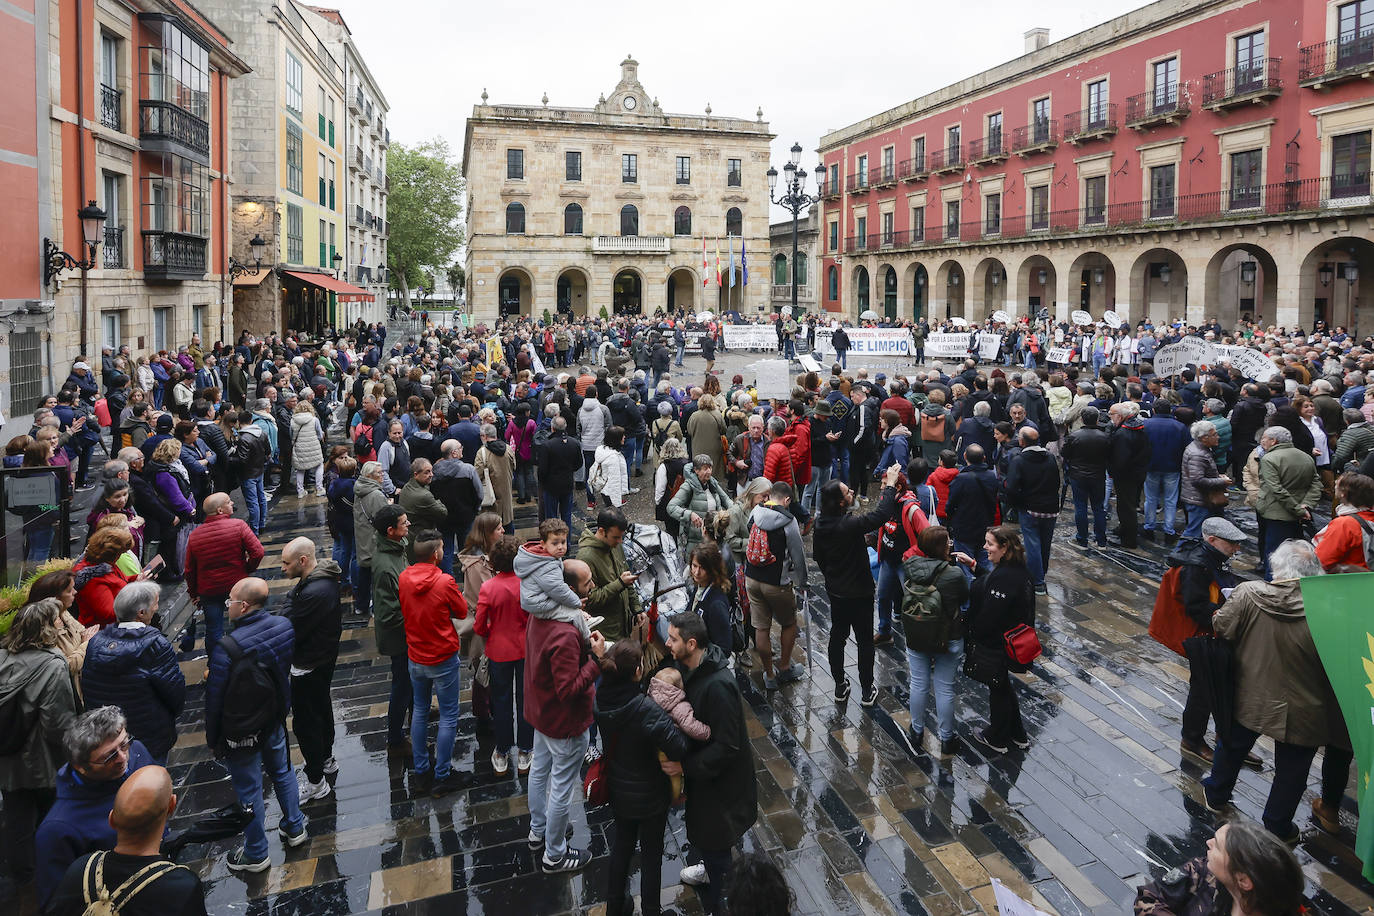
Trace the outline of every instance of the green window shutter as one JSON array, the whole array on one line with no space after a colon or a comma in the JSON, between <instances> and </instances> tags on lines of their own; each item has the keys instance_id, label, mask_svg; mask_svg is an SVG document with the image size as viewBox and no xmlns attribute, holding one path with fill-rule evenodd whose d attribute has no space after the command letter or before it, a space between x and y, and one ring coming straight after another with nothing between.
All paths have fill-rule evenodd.
<instances>
[{"instance_id":1,"label":"green window shutter","mask_svg":"<svg viewBox=\"0 0 1374 916\"><path fill-rule=\"evenodd\" d=\"M330 210L335 210L336 192L335 184L332 180L329 184L328 203Z\"/></svg>"},{"instance_id":2,"label":"green window shutter","mask_svg":"<svg viewBox=\"0 0 1374 916\"><path fill-rule=\"evenodd\" d=\"M335 147L335 125L332 120L328 122L328 142L331 147Z\"/></svg>"},{"instance_id":3,"label":"green window shutter","mask_svg":"<svg viewBox=\"0 0 1374 916\"><path fill-rule=\"evenodd\" d=\"M319 202L321 206L325 206L327 199L325 178L321 177L319 179Z\"/></svg>"},{"instance_id":4,"label":"green window shutter","mask_svg":"<svg viewBox=\"0 0 1374 916\"><path fill-rule=\"evenodd\" d=\"M327 244L322 240L319 244L319 256L320 266L323 268L328 267L327 256Z\"/></svg>"},{"instance_id":5,"label":"green window shutter","mask_svg":"<svg viewBox=\"0 0 1374 916\"><path fill-rule=\"evenodd\" d=\"M318 114L318 133L320 138L324 139L326 135L326 119L323 113Z\"/></svg>"}]
</instances>

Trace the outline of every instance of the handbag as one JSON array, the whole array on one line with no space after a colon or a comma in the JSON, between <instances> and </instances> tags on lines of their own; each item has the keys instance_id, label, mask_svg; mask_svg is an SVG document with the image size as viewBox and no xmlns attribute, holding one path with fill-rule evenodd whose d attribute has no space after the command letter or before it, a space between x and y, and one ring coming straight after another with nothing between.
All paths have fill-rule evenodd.
<instances>
[{"instance_id":1,"label":"handbag","mask_svg":"<svg viewBox=\"0 0 1374 916\"><path fill-rule=\"evenodd\" d=\"M489 469L484 466L482 473L482 495L481 508L484 509L490 508L496 504L496 494L492 483Z\"/></svg>"},{"instance_id":2,"label":"handbag","mask_svg":"<svg viewBox=\"0 0 1374 916\"><path fill-rule=\"evenodd\" d=\"M1225 487L1210 489L1205 495L1205 503L1206 507L1214 509L1225 509L1229 504L1229 497Z\"/></svg>"},{"instance_id":3,"label":"handbag","mask_svg":"<svg viewBox=\"0 0 1374 916\"><path fill-rule=\"evenodd\" d=\"M1028 666L1042 654L1043 650L1037 634L1033 627L1025 624L1020 624L1010 629L1004 633L1004 641L1006 653L1009 660L1019 666Z\"/></svg>"},{"instance_id":4,"label":"handbag","mask_svg":"<svg viewBox=\"0 0 1374 916\"><path fill-rule=\"evenodd\" d=\"M614 755L619 736L617 735L608 742L604 753L591 763L583 780L583 793L586 804L593 807L607 804L610 800L609 773L610 760Z\"/></svg>"},{"instance_id":5,"label":"handbag","mask_svg":"<svg viewBox=\"0 0 1374 916\"><path fill-rule=\"evenodd\" d=\"M972 643L970 649L965 654L963 664L963 673L971 679L991 687L999 687L1005 684L1008 676L1007 667L1007 657L1005 651Z\"/></svg>"}]
</instances>

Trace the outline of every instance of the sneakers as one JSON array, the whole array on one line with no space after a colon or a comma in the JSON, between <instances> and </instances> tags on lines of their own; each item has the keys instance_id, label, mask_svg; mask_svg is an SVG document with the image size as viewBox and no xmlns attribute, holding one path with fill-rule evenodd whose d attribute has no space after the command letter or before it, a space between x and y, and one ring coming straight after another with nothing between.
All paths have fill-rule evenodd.
<instances>
[{"instance_id":1,"label":"sneakers","mask_svg":"<svg viewBox=\"0 0 1374 916\"><path fill-rule=\"evenodd\" d=\"M870 708L875 705L878 695L878 690L876 686L871 686L861 694L860 705L865 708Z\"/></svg>"},{"instance_id":2,"label":"sneakers","mask_svg":"<svg viewBox=\"0 0 1374 916\"><path fill-rule=\"evenodd\" d=\"M735 654L736 663L737 667L750 668L753 666L752 658L748 650Z\"/></svg>"},{"instance_id":3,"label":"sneakers","mask_svg":"<svg viewBox=\"0 0 1374 916\"><path fill-rule=\"evenodd\" d=\"M306 497L306 490L297 488L296 495L298 499L302 499Z\"/></svg>"},{"instance_id":4,"label":"sneakers","mask_svg":"<svg viewBox=\"0 0 1374 916\"><path fill-rule=\"evenodd\" d=\"M448 775L434 782L430 790L430 796L437 798L459 790L464 787L463 779L457 771L451 771Z\"/></svg>"},{"instance_id":5,"label":"sneakers","mask_svg":"<svg viewBox=\"0 0 1374 916\"><path fill-rule=\"evenodd\" d=\"M779 683L787 683L802 680L803 674L798 665L793 664L784 669L777 671L777 679Z\"/></svg>"},{"instance_id":6,"label":"sneakers","mask_svg":"<svg viewBox=\"0 0 1374 916\"><path fill-rule=\"evenodd\" d=\"M334 775L338 773L339 767L337 760L334 756L330 756L325 762L322 767L323 771L326 775Z\"/></svg>"},{"instance_id":7,"label":"sneakers","mask_svg":"<svg viewBox=\"0 0 1374 916\"><path fill-rule=\"evenodd\" d=\"M527 847L532 851L542 851L545 846L545 841L543 835L537 835L531 832L527 837ZM574 836L574 826L569 822L566 827L565 837L569 840Z\"/></svg>"},{"instance_id":8,"label":"sneakers","mask_svg":"<svg viewBox=\"0 0 1374 916\"><path fill-rule=\"evenodd\" d=\"M998 744L991 740L986 735L985 730L981 729L975 729L972 734L975 740L987 748L999 754L1005 754L1010 749L1006 746Z\"/></svg>"},{"instance_id":9,"label":"sneakers","mask_svg":"<svg viewBox=\"0 0 1374 916\"><path fill-rule=\"evenodd\" d=\"M1030 747L1030 743L1029 739L1024 737L1020 739L1013 739L1013 743L1018 749L1025 750Z\"/></svg>"},{"instance_id":10,"label":"sneakers","mask_svg":"<svg viewBox=\"0 0 1374 916\"><path fill-rule=\"evenodd\" d=\"M270 859L266 857L256 861L247 860L244 847L240 847L230 854L227 860L228 867L231 871L238 872L260 873L270 868Z\"/></svg>"},{"instance_id":11,"label":"sneakers","mask_svg":"<svg viewBox=\"0 0 1374 916\"><path fill-rule=\"evenodd\" d=\"M591 856L585 851L569 847L565 852L562 858L555 862L551 862L545 857L541 857L541 863L545 871L551 873L571 873L579 871L587 867L591 860Z\"/></svg>"},{"instance_id":12,"label":"sneakers","mask_svg":"<svg viewBox=\"0 0 1374 916\"><path fill-rule=\"evenodd\" d=\"M1048 594L1047 586L1044 583L1034 586L1034 593L1040 596L1044 596Z\"/></svg>"},{"instance_id":13,"label":"sneakers","mask_svg":"<svg viewBox=\"0 0 1374 916\"><path fill-rule=\"evenodd\" d=\"M522 750L518 752L517 761L517 770L519 775L528 775L532 765L532 752Z\"/></svg>"},{"instance_id":14,"label":"sneakers","mask_svg":"<svg viewBox=\"0 0 1374 916\"><path fill-rule=\"evenodd\" d=\"M924 747L924 730L918 731L913 728L909 727L902 735L908 749L913 756L922 756L926 753Z\"/></svg>"},{"instance_id":15,"label":"sneakers","mask_svg":"<svg viewBox=\"0 0 1374 916\"><path fill-rule=\"evenodd\" d=\"M326 491L322 488L316 488L313 492L316 497L322 497L326 495Z\"/></svg>"},{"instance_id":16,"label":"sneakers","mask_svg":"<svg viewBox=\"0 0 1374 916\"><path fill-rule=\"evenodd\" d=\"M299 831L295 834L289 834L284 823L279 825L278 831L284 844L289 847L293 848L301 846L309 840L309 836L306 829L308 823L308 819L304 819Z\"/></svg>"},{"instance_id":17,"label":"sneakers","mask_svg":"<svg viewBox=\"0 0 1374 916\"><path fill-rule=\"evenodd\" d=\"M778 679L774 676L770 676L765 674L763 678L763 684L765 689L770 691L777 690L779 686Z\"/></svg>"},{"instance_id":18,"label":"sneakers","mask_svg":"<svg viewBox=\"0 0 1374 916\"><path fill-rule=\"evenodd\" d=\"M1079 547L1086 549L1089 543L1086 537L1079 537L1075 536L1073 539L1073 543Z\"/></svg>"},{"instance_id":19,"label":"sneakers","mask_svg":"<svg viewBox=\"0 0 1374 916\"><path fill-rule=\"evenodd\" d=\"M1216 814L1224 814L1229 806L1229 801L1220 800L1214 798L1204 783L1202 793L1203 803L1204 807L1209 811Z\"/></svg>"},{"instance_id":20,"label":"sneakers","mask_svg":"<svg viewBox=\"0 0 1374 916\"><path fill-rule=\"evenodd\" d=\"M707 868L703 862L697 864L684 867L680 872L680 879L682 884L690 886L705 886L708 882Z\"/></svg>"},{"instance_id":21,"label":"sneakers","mask_svg":"<svg viewBox=\"0 0 1374 916\"><path fill-rule=\"evenodd\" d=\"M497 775L507 775L510 766L509 753L499 750L493 750L491 757L491 762L494 770Z\"/></svg>"},{"instance_id":22,"label":"sneakers","mask_svg":"<svg viewBox=\"0 0 1374 916\"><path fill-rule=\"evenodd\" d=\"M842 702L848 699L851 692L851 683L846 679L836 685L834 693L834 698L836 702Z\"/></svg>"},{"instance_id":23,"label":"sneakers","mask_svg":"<svg viewBox=\"0 0 1374 916\"><path fill-rule=\"evenodd\" d=\"M329 783L322 777L318 783L313 783L302 774L298 781L298 803L303 805L314 800L325 798L331 794L333 790Z\"/></svg>"},{"instance_id":24,"label":"sneakers","mask_svg":"<svg viewBox=\"0 0 1374 916\"><path fill-rule=\"evenodd\" d=\"M588 748L584 756L584 763L590 764L601 757L601 751L593 744L589 744Z\"/></svg>"}]
</instances>

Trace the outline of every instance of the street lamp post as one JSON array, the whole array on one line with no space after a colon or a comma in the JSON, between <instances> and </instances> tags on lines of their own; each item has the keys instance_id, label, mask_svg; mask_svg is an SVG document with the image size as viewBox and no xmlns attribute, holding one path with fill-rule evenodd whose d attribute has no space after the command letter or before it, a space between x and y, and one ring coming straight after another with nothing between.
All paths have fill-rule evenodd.
<instances>
[{"instance_id":1,"label":"street lamp post","mask_svg":"<svg viewBox=\"0 0 1374 916\"><path fill-rule=\"evenodd\" d=\"M820 201L821 188L826 172L824 164L819 164L815 167L816 183L816 194L806 194L803 190L807 172L799 167L802 151L801 145L795 142L790 150L790 159L784 167L785 179L781 196L774 197L778 179L778 171L770 166L767 173L770 198L771 202L791 212L792 216L791 302L793 315L797 315L798 297L797 274L799 216L800 211Z\"/></svg>"}]
</instances>

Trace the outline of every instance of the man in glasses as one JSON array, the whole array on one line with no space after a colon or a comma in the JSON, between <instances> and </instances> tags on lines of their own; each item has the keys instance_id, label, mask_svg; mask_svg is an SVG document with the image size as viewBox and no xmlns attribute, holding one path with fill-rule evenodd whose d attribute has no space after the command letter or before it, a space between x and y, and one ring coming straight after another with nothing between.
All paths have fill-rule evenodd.
<instances>
[{"instance_id":1,"label":"man in glasses","mask_svg":"<svg viewBox=\"0 0 1374 916\"><path fill-rule=\"evenodd\" d=\"M72 862L91 851L112 849L117 838L108 820L116 795L129 773L155 762L149 751L129 734L125 717L117 706L104 706L86 712L75 719L63 735L69 761L57 773L57 799L39 827L36 836L37 871L35 877L40 909L45 909L49 898Z\"/></svg>"}]
</instances>

